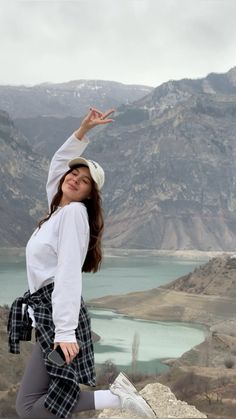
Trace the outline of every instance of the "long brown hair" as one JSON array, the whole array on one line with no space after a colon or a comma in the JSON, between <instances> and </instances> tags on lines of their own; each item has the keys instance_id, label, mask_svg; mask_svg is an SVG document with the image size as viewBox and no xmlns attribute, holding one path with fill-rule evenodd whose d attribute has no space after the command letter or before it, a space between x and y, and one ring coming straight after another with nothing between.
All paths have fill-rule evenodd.
<instances>
[{"instance_id":1,"label":"long brown hair","mask_svg":"<svg viewBox=\"0 0 236 419\"><path fill-rule=\"evenodd\" d=\"M91 198L81 201L87 208L89 224L90 228L90 237L88 250L82 269L83 272L96 272L100 267L102 260L102 255L101 242L104 226L102 203L101 196L95 182L92 179L92 185ZM57 192L53 198L50 207L50 211L48 215L39 221L38 226L40 228L44 222L48 221L52 215L57 209L61 201L63 193L61 188L65 178L69 173L77 167L81 167L83 165L77 165L65 173L60 180L59 183Z\"/></svg>"}]
</instances>

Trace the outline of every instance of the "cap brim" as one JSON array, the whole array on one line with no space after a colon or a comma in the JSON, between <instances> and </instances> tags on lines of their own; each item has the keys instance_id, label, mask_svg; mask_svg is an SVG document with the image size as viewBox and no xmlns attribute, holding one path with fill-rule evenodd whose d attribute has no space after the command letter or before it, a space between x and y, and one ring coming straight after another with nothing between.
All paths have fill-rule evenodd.
<instances>
[{"instance_id":1,"label":"cap brim","mask_svg":"<svg viewBox=\"0 0 236 419\"><path fill-rule=\"evenodd\" d=\"M68 166L71 168L79 164L83 164L87 166L88 168L89 166L88 161L85 159L81 157L76 157L78 158L75 158L71 160L68 162Z\"/></svg>"},{"instance_id":2,"label":"cap brim","mask_svg":"<svg viewBox=\"0 0 236 419\"><path fill-rule=\"evenodd\" d=\"M90 174L95 183L96 183L99 190L101 189L104 183L104 172L100 165L96 162L80 157L76 157L68 162L68 165L71 169L76 166L81 164L87 166L90 172Z\"/></svg>"}]
</instances>

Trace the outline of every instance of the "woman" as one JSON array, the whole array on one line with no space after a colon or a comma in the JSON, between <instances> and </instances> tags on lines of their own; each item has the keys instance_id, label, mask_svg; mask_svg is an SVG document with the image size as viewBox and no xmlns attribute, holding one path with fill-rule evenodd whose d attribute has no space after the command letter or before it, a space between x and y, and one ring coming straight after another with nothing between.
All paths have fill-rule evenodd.
<instances>
[{"instance_id":1,"label":"woman","mask_svg":"<svg viewBox=\"0 0 236 419\"><path fill-rule=\"evenodd\" d=\"M45 218L41 220L26 246L26 260L29 289L21 298L16 299L11 308L8 325L10 352L19 353L19 340L31 340L31 328L35 327L36 341L21 382L16 402L17 413L22 418L43 418L70 417L75 412L92 409L115 408L126 408L135 410L138 414L148 417L155 417L153 411L124 374L120 373L108 390L80 391L79 383L95 386L94 356L91 335L90 320L82 296L82 272L96 272L99 268L102 259L101 248L101 238L103 230L103 221L100 192L104 182L104 171L97 162L79 157L87 146L88 141L85 135L90 129L98 125L112 123L112 119L108 118L115 110L110 110L104 113L92 107L80 127L56 152L51 162L47 184L47 192L49 212ZM59 347L64 358L63 366L56 361L54 349ZM24 314L22 320L22 308Z\"/></svg>"}]
</instances>

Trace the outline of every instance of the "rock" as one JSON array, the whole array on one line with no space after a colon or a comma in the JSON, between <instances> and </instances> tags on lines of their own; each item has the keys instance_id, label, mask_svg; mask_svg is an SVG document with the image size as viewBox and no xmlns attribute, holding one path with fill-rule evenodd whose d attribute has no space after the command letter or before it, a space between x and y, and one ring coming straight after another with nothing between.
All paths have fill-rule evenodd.
<instances>
[{"instance_id":1,"label":"rock","mask_svg":"<svg viewBox=\"0 0 236 419\"><path fill-rule=\"evenodd\" d=\"M165 289L171 289L177 291L183 291L190 294L207 295L213 295L235 299L236 295L236 262L235 257L229 256L223 253L221 256L211 258L207 263L195 268L194 271L175 280L161 287ZM235 329L235 324L227 324L229 329ZM222 332L225 326L223 323L221 326Z\"/></svg>"},{"instance_id":2,"label":"rock","mask_svg":"<svg viewBox=\"0 0 236 419\"><path fill-rule=\"evenodd\" d=\"M140 392L140 393L150 405L155 412L158 419L159 418L206 418L207 416L199 411L193 406L189 405L183 401L177 400L175 396L168 387L163 385L159 383L153 383L145 386ZM125 411L105 409L99 414L98 418L138 418L133 413L129 411Z\"/></svg>"},{"instance_id":3,"label":"rock","mask_svg":"<svg viewBox=\"0 0 236 419\"><path fill-rule=\"evenodd\" d=\"M229 336L236 337L236 320L233 319L229 320L223 321L213 325L210 329L211 332L214 333L229 335Z\"/></svg>"}]
</instances>

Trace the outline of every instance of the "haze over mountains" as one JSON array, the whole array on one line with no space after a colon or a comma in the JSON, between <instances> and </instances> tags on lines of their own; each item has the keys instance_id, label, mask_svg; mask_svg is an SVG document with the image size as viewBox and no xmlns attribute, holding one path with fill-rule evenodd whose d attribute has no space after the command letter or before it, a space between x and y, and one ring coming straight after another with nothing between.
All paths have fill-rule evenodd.
<instances>
[{"instance_id":1,"label":"haze over mountains","mask_svg":"<svg viewBox=\"0 0 236 419\"><path fill-rule=\"evenodd\" d=\"M79 124L80 118L75 117L75 96L78 104L77 115L81 117L91 105L104 108L116 106L115 122L110 126L96 129L89 135L91 142L84 155L99 161L106 171L106 180L103 194L106 217L105 246L115 247L169 249L187 249L235 251L236 245L236 120L236 67L225 74L210 74L205 79L170 81L154 89L143 86L129 86L128 91L122 84L118 95L119 86L115 85L114 96L111 82L103 82L106 87L98 89L86 89L87 98L84 102L76 93L64 97L59 93L67 84L41 87L55 93L51 102L45 92L41 107L38 99L37 86L20 99L18 87L6 87L3 102L2 97L3 85L0 89L0 107L8 112L18 130L14 130L12 122L6 113L1 112L0 131L1 150L3 189L2 209L6 215L2 228L2 246L24 245L36 219L42 216L46 203L44 188L48 160L56 149ZM107 89L114 102L104 99L104 93ZM12 162L10 171L6 162L6 155ZM22 231L20 235L15 233L20 223Z\"/></svg>"},{"instance_id":2,"label":"haze over mountains","mask_svg":"<svg viewBox=\"0 0 236 419\"><path fill-rule=\"evenodd\" d=\"M57 118L76 117L86 114L90 105L96 102L96 106L102 109L119 106L122 103L127 104L136 100L152 91L153 87L138 85L126 85L118 82L98 80L82 80L71 81L64 83L43 83L32 87L26 86L0 86L0 108L8 112L12 118L31 118L41 116L52 116Z\"/></svg>"}]
</instances>

